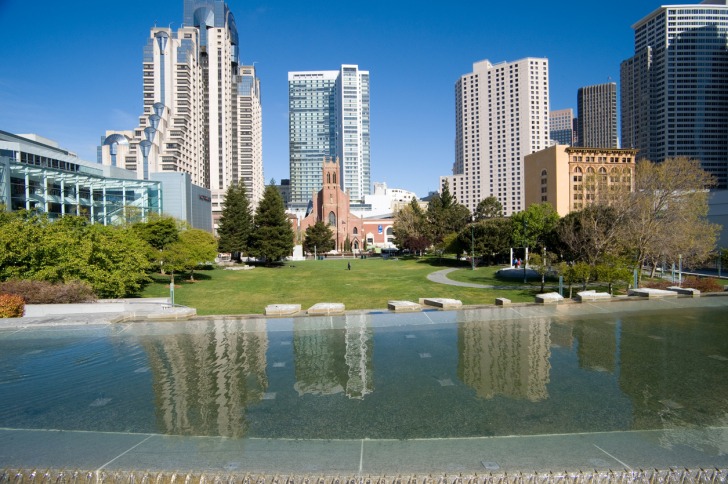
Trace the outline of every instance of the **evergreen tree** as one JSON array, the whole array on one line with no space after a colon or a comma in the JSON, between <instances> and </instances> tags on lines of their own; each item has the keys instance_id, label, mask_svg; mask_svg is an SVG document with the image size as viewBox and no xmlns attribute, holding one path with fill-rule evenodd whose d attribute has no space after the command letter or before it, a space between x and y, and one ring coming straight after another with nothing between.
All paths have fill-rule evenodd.
<instances>
[{"instance_id":1,"label":"evergreen tree","mask_svg":"<svg viewBox=\"0 0 728 484\"><path fill-rule=\"evenodd\" d=\"M333 250L335 245L334 243L332 230L320 220L313 225L306 228L303 247L306 252L313 253L324 253Z\"/></svg>"},{"instance_id":2,"label":"evergreen tree","mask_svg":"<svg viewBox=\"0 0 728 484\"><path fill-rule=\"evenodd\" d=\"M250 249L251 255L265 260L270 263L290 255L294 245L294 234L284 208L283 200L275 186L270 185L265 188L264 195L257 208L253 226L253 234L251 238Z\"/></svg>"},{"instance_id":3,"label":"evergreen tree","mask_svg":"<svg viewBox=\"0 0 728 484\"><path fill-rule=\"evenodd\" d=\"M239 184L229 186L226 192L224 200L224 206L221 217L218 224L218 250L221 252L240 253L244 253L248 251L253 224L253 218L248 197L244 185Z\"/></svg>"},{"instance_id":4,"label":"evergreen tree","mask_svg":"<svg viewBox=\"0 0 728 484\"><path fill-rule=\"evenodd\" d=\"M452 196L449 188L449 184L445 182L441 193L434 196L429 203L427 213L427 220L429 223L430 240L436 245L440 245L447 234L458 233L467 225L470 220L470 212L465 206L457 202Z\"/></svg>"},{"instance_id":5,"label":"evergreen tree","mask_svg":"<svg viewBox=\"0 0 728 484\"><path fill-rule=\"evenodd\" d=\"M503 217L503 208L501 203L495 196L490 196L480 201L476 209L475 217L476 221L481 221L487 219Z\"/></svg>"}]
</instances>

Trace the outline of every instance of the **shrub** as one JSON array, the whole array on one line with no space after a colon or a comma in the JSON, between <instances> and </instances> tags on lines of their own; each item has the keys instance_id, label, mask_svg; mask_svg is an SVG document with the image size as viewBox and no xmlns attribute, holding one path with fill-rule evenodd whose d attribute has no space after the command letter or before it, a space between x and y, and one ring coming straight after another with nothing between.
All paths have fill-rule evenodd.
<instances>
[{"instance_id":1,"label":"shrub","mask_svg":"<svg viewBox=\"0 0 728 484\"><path fill-rule=\"evenodd\" d=\"M96 298L92 288L86 283L78 281L54 284L46 281L28 280L18 280L16 279L0 283L0 292L10 294L14 294L20 296L25 300L26 304L53 304L58 303L63 304L72 303L93 302Z\"/></svg>"},{"instance_id":2,"label":"shrub","mask_svg":"<svg viewBox=\"0 0 728 484\"><path fill-rule=\"evenodd\" d=\"M688 276L683 279L683 287L693 288L701 291L702 292L723 292L723 285L714 278L702 278L694 276Z\"/></svg>"},{"instance_id":3,"label":"shrub","mask_svg":"<svg viewBox=\"0 0 728 484\"><path fill-rule=\"evenodd\" d=\"M0 318L15 318L24 316L25 303L24 299L20 296L12 294L0 294Z\"/></svg>"}]
</instances>

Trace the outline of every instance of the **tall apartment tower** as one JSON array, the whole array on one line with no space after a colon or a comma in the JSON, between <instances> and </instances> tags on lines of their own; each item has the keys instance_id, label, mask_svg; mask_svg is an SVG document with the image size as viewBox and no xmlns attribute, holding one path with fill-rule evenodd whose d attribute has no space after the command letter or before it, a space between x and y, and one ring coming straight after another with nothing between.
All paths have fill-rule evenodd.
<instances>
[{"instance_id":1,"label":"tall apartment tower","mask_svg":"<svg viewBox=\"0 0 728 484\"><path fill-rule=\"evenodd\" d=\"M554 141L557 143L555 144L573 146L576 142L576 133L574 129L575 121L572 108L567 109L555 110L550 111L549 116L549 134L550 140Z\"/></svg>"},{"instance_id":2,"label":"tall apartment tower","mask_svg":"<svg viewBox=\"0 0 728 484\"><path fill-rule=\"evenodd\" d=\"M220 213L225 192L232 183L245 183L254 206L262 196L263 178L262 160L260 86L253 67L241 65L239 58L239 38L233 14L223 0L184 0L183 26L174 33L170 28L152 27L143 54L142 78L143 88L143 112L135 129L128 131L107 131L98 150L100 162L136 171L139 179L147 179L151 172L185 172L190 174L192 183L211 190L213 215Z\"/></svg>"},{"instance_id":3,"label":"tall apartment tower","mask_svg":"<svg viewBox=\"0 0 728 484\"><path fill-rule=\"evenodd\" d=\"M339 71L305 71L288 73L289 99L290 200L288 207L291 211L304 212L315 194L322 188L321 172L324 158L338 158L341 168L340 187L348 193L353 204L364 202L364 196L370 194L370 99L369 72L360 70L357 65L342 65Z\"/></svg>"},{"instance_id":4,"label":"tall apartment tower","mask_svg":"<svg viewBox=\"0 0 728 484\"><path fill-rule=\"evenodd\" d=\"M621 63L621 99L622 147L639 149L638 157L659 162L671 157L687 157L699 160L703 168L714 176L719 188L728 188L728 63L728 2L724 0L707 0L695 5L668 5L660 7L633 25L635 40L635 55Z\"/></svg>"},{"instance_id":5,"label":"tall apartment tower","mask_svg":"<svg viewBox=\"0 0 728 484\"><path fill-rule=\"evenodd\" d=\"M451 176L440 177L440 188L447 182L455 199L473 212L480 201L489 196L494 196L502 203L505 216L525 210L523 183L523 160L526 155L545 148L549 145L548 61L544 58L526 58L512 62L504 62L494 65L486 60L474 63L473 72L462 76L455 84L456 121L455 158Z\"/></svg>"},{"instance_id":6,"label":"tall apartment tower","mask_svg":"<svg viewBox=\"0 0 728 484\"><path fill-rule=\"evenodd\" d=\"M577 145L582 147L619 148L617 129L617 93L616 82L601 84L578 88L577 99L578 119L577 124L578 140Z\"/></svg>"}]
</instances>

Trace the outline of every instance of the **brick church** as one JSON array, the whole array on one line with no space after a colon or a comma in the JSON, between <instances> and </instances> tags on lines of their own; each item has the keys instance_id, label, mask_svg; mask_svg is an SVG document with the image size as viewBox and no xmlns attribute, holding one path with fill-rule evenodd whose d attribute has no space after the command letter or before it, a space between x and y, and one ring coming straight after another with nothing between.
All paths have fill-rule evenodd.
<instances>
[{"instance_id":1,"label":"brick church","mask_svg":"<svg viewBox=\"0 0 728 484\"><path fill-rule=\"evenodd\" d=\"M301 222L300 228L301 234L305 234L305 230L319 221L323 221L333 232L336 252L343 252L347 235L353 252L358 252L365 247L364 219L353 215L350 211L350 196L340 188L340 166L338 160L323 158L323 187L313 198L313 209Z\"/></svg>"}]
</instances>

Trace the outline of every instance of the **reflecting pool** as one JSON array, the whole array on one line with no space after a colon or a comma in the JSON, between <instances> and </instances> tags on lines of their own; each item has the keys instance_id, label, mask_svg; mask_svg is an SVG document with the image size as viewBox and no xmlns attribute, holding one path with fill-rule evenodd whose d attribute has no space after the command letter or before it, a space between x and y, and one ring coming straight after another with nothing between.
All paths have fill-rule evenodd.
<instances>
[{"instance_id":1,"label":"reflecting pool","mask_svg":"<svg viewBox=\"0 0 728 484\"><path fill-rule=\"evenodd\" d=\"M203 436L303 439L414 439L561 434L682 428L728 427L728 297L695 307L651 305L640 311L616 302L597 312L555 309L545 316L533 308L431 312L402 315L366 313L334 317L275 319L210 319L184 323L139 323L105 326L0 330L0 427L11 429L45 429ZM728 454L728 439L703 443Z\"/></svg>"}]
</instances>

